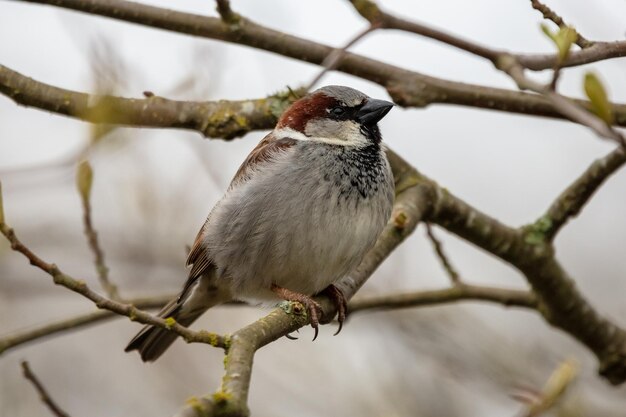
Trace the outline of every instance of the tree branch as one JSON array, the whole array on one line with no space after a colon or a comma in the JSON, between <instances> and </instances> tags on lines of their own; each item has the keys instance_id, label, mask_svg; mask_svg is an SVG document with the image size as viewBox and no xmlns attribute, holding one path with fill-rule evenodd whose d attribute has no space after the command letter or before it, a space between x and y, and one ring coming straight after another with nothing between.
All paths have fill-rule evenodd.
<instances>
[{"instance_id":1,"label":"tree branch","mask_svg":"<svg viewBox=\"0 0 626 417\"><path fill-rule=\"evenodd\" d=\"M577 102L557 93L549 87L531 80L524 75L523 67L511 56L502 56L498 61L497 68L506 73L515 81L520 89L530 90L543 95L562 115L572 121L588 127L595 132L598 136L615 141L623 147L626 147L626 141L623 136L604 121L589 111Z\"/></svg>"},{"instance_id":2,"label":"tree branch","mask_svg":"<svg viewBox=\"0 0 626 417\"><path fill-rule=\"evenodd\" d=\"M331 47L267 28L241 16L236 26L225 24L221 19L187 13L120 0L19 0L34 3L50 5L186 34L245 45L302 61L320 65L333 50ZM450 81L407 70L348 52L338 65L337 70L383 85L397 104L405 106L424 107L430 104L452 104L517 113L562 118L549 102L537 95ZM553 67L555 55L532 55L531 59L535 68L549 69ZM626 126L626 105L613 103L617 125ZM601 50L611 55L606 57L624 56L626 52L626 42ZM580 57L572 53L572 58L589 62L590 54ZM587 102L579 99L578 104L586 106ZM239 129L239 134L246 133L247 129ZM599 50L594 50L594 56L598 58ZM219 136L219 134L210 134L207 136ZM235 137L231 131L229 137ZM569 66L567 61L563 66Z\"/></svg>"},{"instance_id":3,"label":"tree branch","mask_svg":"<svg viewBox=\"0 0 626 417\"><path fill-rule=\"evenodd\" d=\"M0 231L10 243L12 249L20 253L28 259L30 264L42 270L52 277L55 284L60 285L93 301L98 308L108 310L117 314L129 317L131 321L135 321L156 326L167 329L176 333L189 343L205 343L217 347L225 348L229 344L228 336L222 336L204 331L197 332L187 329L169 318L163 319L145 312L130 304L121 303L102 296L90 289L84 281L78 280L64 273L54 264L48 263L38 256L18 239L15 233L5 222L4 218L0 215ZM2 197L0 193L0 208L2 205Z\"/></svg>"},{"instance_id":4,"label":"tree branch","mask_svg":"<svg viewBox=\"0 0 626 417\"><path fill-rule=\"evenodd\" d=\"M457 285L461 283L460 275L459 274L451 263L448 257L443 249L443 245L440 241L435 235L430 224L425 222L427 235L432 244L433 248L443 267L450 279L453 284Z\"/></svg>"},{"instance_id":5,"label":"tree branch","mask_svg":"<svg viewBox=\"0 0 626 417\"><path fill-rule=\"evenodd\" d=\"M544 216L537 220L535 224L542 224L545 230L543 238L548 241L553 240L556 235L565 224L573 217L577 216L582 209L602 184L626 162L626 155L623 148L619 147L604 157L594 161L581 176L576 179L568 188L564 190L552 204Z\"/></svg>"},{"instance_id":6,"label":"tree branch","mask_svg":"<svg viewBox=\"0 0 626 417\"><path fill-rule=\"evenodd\" d=\"M364 37L378 28L377 24L372 24L367 28L360 32L347 42L343 47L334 49L321 64L320 64L323 68L309 84L305 89L306 91L310 91L323 77L326 73L337 68L348 49L351 47Z\"/></svg>"},{"instance_id":7,"label":"tree branch","mask_svg":"<svg viewBox=\"0 0 626 417\"><path fill-rule=\"evenodd\" d=\"M522 65L529 70L538 71L554 68L558 60L557 54L522 54L491 48L485 46L430 27L419 23L403 19L386 12L375 3L369 0L350 0L358 13L371 23L375 22L387 29L406 31L435 40L489 60L495 64L498 57L504 55L511 55ZM571 52L565 62L559 63L562 68L582 65L604 60L626 56L626 41L608 42L591 42L584 39L586 43L583 50ZM582 35L578 34L579 41Z\"/></svg>"},{"instance_id":8,"label":"tree branch","mask_svg":"<svg viewBox=\"0 0 626 417\"><path fill-rule=\"evenodd\" d=\"M438 41L456 48L487 59L493 62L506 51L495 50L447 33L416 22L406 20L395 16L384 11L375 3L369 0L350 0L356 11L371 24L376 24L385 29L391 29L409 32Z\"/></svg>"},{"instance_id":9,"label":"tree branch","mask_svg":"<svg viewBox=\"0 0 626 417\"><path fill-rule=\"evenodd\" d=\"M538 306L537 299L531 292L491 287L478 286L466 284L457 284L452 287L438 290L420 291L377 296L366 298L358 298L349 304L349 314L367 310L385 310L435 305L466 300L474 300L491 302L509 307L518 307L534 309Z\"/></svg>"},{"instance_id":10,"label":"tree branch","mask_svg":"<svg viewBox=\"0 0 626 417\"><path fill-rule=\"evenodd\" d=\"M430 181L437 191L434 209L426 220L434 222L511 264L524 274L538 298L538 310L550 324L568 333L592 350L600 362L600 374L616 385L626 381L626 331L599 314L589 303L578 290L573 280L554 257L554 249L549 242L542 238L544 224L534 224L518 229L513 229L484 214L447 192L440 189L435 183Z\"/></svg>"},{"instance_id":11,"label":"tree branch","mask_svg":"<svg viewBox=\"0 0 626 417\"><path fill-rule=\"evenodd\" d=\"M531 0L531 4L534 9L538 11L542 14L544 18L551 21L560 27L565 27L569 26L564 21L559 15L547 6L542 3L538 0ZM586 48L591 46L595 43L588 40L579 33L577 32L577 37L576 44L582 48Z\"/></svg>"},{"instance_id":12,"label":"tree branch","mask_svg":"<svg viewBox=\"0 0 626 417\"><path fill-rule=\"evenodd\" d=\"M221 17L224 22L230 25L237 25L239 22L239 15L233 12L231 8L229 0L216 0L217 6L217 10Z\"/></svg>"},{"instance_id":13,"label":"tree branch","mask_svg":"<svg viewBox=\"0 0 626 417\"><path fill-rule=\"evenodd\" d=\"M69 417L69 415L65 412L56 404L47 391L43 385L36 376L31 370L27 361L22 361L21 364L23 372L24 377L32 383L39 395L41 400L49 409L55 416L60 417Z\"/></svg>"},{"instance_id":14,"label":"tree branch","mask_svg":"<svg viewBox=\"0 0 626 417\"><path fill-rule=\"evenodd\" d=\"M134 99L103 95L94 95L63 89L36 81L6 67L0 65L0 93L12 98L17 104L41 109L94 123L103 123L143 127L163 127L188 129L197 131L207 137L216 137L228 139L241 136L250 131L262 129L275 124L278 117L295 99L291 92L278 93L263 99L232 101L200 102L171 100L156 96L140 99Z\"/></svg>"},{"instance_id":15,"label":"tree branch","mask_svg":"<svg viewBox=\"0 0 626 417\"><path fill-rule=\"evenodd\" d=\"M119 300L120 298L117 286L110 281L108 273L109 269L105 263L104 252L99 244L98 235L93 225L91 213L91 202L90 198L93 175L92 169L87 161L82 161L78 167L76 177L77 187L81 200L83 212L83 219L84 233L87 239L88 245L94 256L94 264L99 281L101 285L108 297L114 300Z\"/></svg>"},{"instance_id":16,"label":"tree branch","mask_svg":"<svg viewBox=\"0 0 626 417\"><path fill-rule=\"evenodd\" d=\"M573 336L592 350L600 360L600 373L616 385L626 380L626 332L597 313L577 290L573 281L556 260L550 243L535 237L542 233L541 224L513 229L478 211L422 175L391 151L389 155L396 180L397 197L392 218L375 247L352 274L341 281L339 286L349 299L393 249L423 220L431 220L510 263L523 272L536 295L536 307L550 323ZM197 130L207 135L234 137L255 128L272 128L276 115L260 114L253 127L240 125L221 131L208 129L211 112L195 109L208 103L176 102L155 97L144 100L119 99L111 107L106 105L107 97L97 97L94 105L87 95L77 96L79 112L74 102L67 103L59 93L69 92L26 79L25 87L35 88L35 95L25 96L14 80L24 82L24 77L0 66L0 92L30 105L53 110L58 106L61 113L97 122L104 121L139 126L177 127ZM237 25L229 25L218 19L178 12L117 0L43 0L33 2L50 4L165 29L247 45L320 65L333 49L266 28L241 17ZM540 95L456 83L409 71L347 52L336 69L384 85L397 103L409 106L423 106L433 103L449 103L561 118L559 107ZM222 338L228 353L222 388L212 397L199 400L180 413L197 415L209 409L196 406L215 407L220 414L247 415L247 395L253 355L256 349L306 324L308 320L296 304L289 304L234 334L230 345ZM103 298L89 290L84 284L68 277L54 266L39 259L16 240L11 230L3 224L2 231L15 249L23 253L34 264L53 276L55 281L93 300L97 305L132 317L142 311ZM614 105L617 124L626 125L626 106ZM171 324L148 315L141 318L147 323L167 327ZM141 114L135 101L152 106L152 115ZM241 105L232 109L233 119L239 110L247 117L251 117ZM333 313L327 300L322 300L326 317ZM134 119L118 110L126 105ZM90 110L103 107L105 116ZM185 110L203 117L194 120ZM586 101L573 101L578 106L588 106ZM213 103L227 107L233 103ZM41 86L52 90L36 91ZM175 324L176 332L185 332ZM50 92L55 100L45 97ZM258 107L268 106L263 101Z\"/></svg>"},{"instance_id":17,"label":"tree branch","mask_svg":"<svg viewBox=\"0 0 626 417\"><path fill-rule=\"evenodd\" d=\"M110 310L97 310L67 319L59 320L54 322L11 334L7 334L0 338L0 355L11 349L18 347L24 344L50 336L80 329L80 328L114 318L123 317L117 313ZM149 309L160 308L173 298L174 294L169 294L161 296L136 298L128 300L124 300L124 304L130 304L141 310Z\"/></svg>"},{"instance_id":18,"label":"tree branch","mask_svg":"<svg viewBox=\"0 0 626 417\"><path fill-rule=\"evenodd\" d=\"M406 178L397 184L399 193L406 187L411 188L415 185L420 184L420 195L430 204L434 204L431 220L518 267L528 278L541 300L542 307L541 312L553 324L566 331L592 349L600 360L602 374L615 383L622 383L626 377L626 335L623 330L599 316L575 288L571 280L557 264L547 263L546 253L552 253L552 248L548 245L532 245L533 237L542 230L535 225L519 230L508 227L481 213L437 186L434 182L419 174L390 150L388 155L397 175L412 173L398 178ZM568 305L575 305L577 313L570 316L579 319L584 316L588 325L603 332L604 336L593 342L594 332L571 324L569 311L564 311ZM256 118L256 128L272 128L277 116L265 114L261 117ZM394 221L400 231L407 222L404 212L394 214ZM175 109L162 110L171 117L172 127L178 127L176 115L169 113ZM563 289L565 297L554 298L555 288ZM549 279L542 276L549 273L550 287L543 286L542 282ZM137 125L142 126L143 120L129 120ZM158 107L151 117L160 118ZM268 106L267 102L260 101L261 108ZM435 197L424 197L424 192ZM232 105L227 102L221 102L226 106ZM281 102L288 104L288 98ZM347 281L342 284L347 285L351 281ZM363 262L369 262L370 257ZM125 104L124 98L120 103ZM415 202L411 204L425 204ZM365 281L360 281L359 286Z\"/></svg>"}]
</instances>

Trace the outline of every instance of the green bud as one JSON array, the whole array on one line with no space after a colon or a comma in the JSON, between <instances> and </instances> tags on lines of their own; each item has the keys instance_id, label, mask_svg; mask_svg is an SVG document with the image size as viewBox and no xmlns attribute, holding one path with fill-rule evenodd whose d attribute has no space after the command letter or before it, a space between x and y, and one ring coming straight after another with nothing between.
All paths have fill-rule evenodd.
<instances>
[{"instance_id":1,"label":"green bud","mask_svg":"<svg viewBox=\"0 0 626 417\"><path fill-rule=\"evenodd\" d=\"M88 161L82 161L78 166L76 177L76 185L79 192L83 200L88 200L90 195L91 188L93 179L93 171Z\"/></svg>"},{"instance_id":2,"label":"green bud","mask_svg":"<svg viewBox=\"0 0 626 417\"><path fill-rule=\"evenodd\" d=\"M172 317L167 317L165 320L165 324L167 329L171 329L176 323L176 320Z\"/></svg>"},{"instance_id":3,"label":"green bud","mask_svg":"<svg viewBox=\"0 0 626 417\"><path fill-rule=\"evenodd\" d=\"M608 124L613 124L613 113L610 102L609 103L607 92L599 78L593 73L589 72L585 74L584 83L584 90L591 103L591 109L594 113Z\"/></svg>"},{"instance_id":4,"label":"green bud","mask_svg":"<svg viewBox=\"0 0 626 417\"><path fill-rule=\"evenodd\" d=\"M558 51L558 63L560 64L566 60L570 50L571 46L578 38L578 34L574 28L568 26L564 26L560 28L557 32L553 32L545 25L541 23L541 29L547 37L551 39L556 46Z\"/></svg>"}]
</instances>

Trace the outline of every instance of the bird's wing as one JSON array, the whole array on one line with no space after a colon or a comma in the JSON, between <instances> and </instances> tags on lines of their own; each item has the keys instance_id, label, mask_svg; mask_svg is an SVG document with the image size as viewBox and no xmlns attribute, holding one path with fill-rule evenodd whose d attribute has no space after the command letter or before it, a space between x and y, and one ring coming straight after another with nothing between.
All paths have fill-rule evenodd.
<instances>
[{"instance_id":1,"label":"bird's wing","mask_svg":"<svg viewBox=\"0 0 626 417\"><path fill-rule=\"evenodd\" d=\"M255 172L262 171L267 162L271 160L274 156L294 146L297 140L287 137L277 138L272 132L265 136L251 152L239 168L231 182L229 187L229 191L240 186L250 180ZM206 247L203 243L205 232L210 223L211 217L210 215L197 235L194 243L187 260L187 266L191 266L188 280L185 286L185 289L189 288L197 278L208 272L212 265L211 257Z\"/></svg>"},{"instance_id":2,"label":"bird's wing","mask_svg":"<svg viewBox=\"0 0 626 417\"><path fill-rule=\"evenodd\" d=\"M255 148L250 153L246 159L241 165L233 178L230 185L229 190L234 188L248 181L252 176L254 172L262 170L264 164L272 159L278 153L283 152L292 147L296 144L297 140L292 138L287 137L277 138L273 132L263 138Z\"/></svg>"}]
</instances>

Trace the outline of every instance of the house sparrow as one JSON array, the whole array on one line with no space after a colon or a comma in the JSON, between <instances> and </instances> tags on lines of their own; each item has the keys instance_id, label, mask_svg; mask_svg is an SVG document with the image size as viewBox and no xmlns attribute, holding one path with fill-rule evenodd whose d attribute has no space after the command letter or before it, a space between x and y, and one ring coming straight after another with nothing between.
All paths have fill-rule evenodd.
<instances>
[{"instance_id":1,"label":"house sparrow","mask_svg":"<svg viewBox=\"0 0 626 417\"><path fill-rule=\"evenodd\" d=\"M341 291L333 284L355 268L373 246L391 215L394 193L393 177L381 141L381 135L377 124L394 105L390 102L373 99L354 89L342 86L325 86L294 102L283 114L273 131L264 138L241 165L225 194L212 210L197 236L187 261L191 271L181 293L158 314L161 318L171 317L187 327L210 307L233 300L250 300L264 303L282 300L298 301L305 307L316 336L322 312L320 306L311 296L326 293L336 304L340 331L346 312L346 301ZM178 335L162 328L147 325L130 342L125 351L138 350L143 361L155 361L173 342Z\"/></svg>"}]
</instances>

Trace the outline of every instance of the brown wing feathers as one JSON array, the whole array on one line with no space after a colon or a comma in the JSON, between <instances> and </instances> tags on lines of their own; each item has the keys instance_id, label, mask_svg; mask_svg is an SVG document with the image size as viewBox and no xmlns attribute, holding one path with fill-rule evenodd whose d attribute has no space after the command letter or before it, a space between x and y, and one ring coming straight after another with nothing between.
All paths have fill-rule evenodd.
<instances>
[{"instance_id":1,"label":"brown wing feathers","mask_svg":"<svg viewBox=\"0 0 626 417\"><path fill-rule=\"evenodd\" d=\"M272 133L270 133L254 148L239 168L231 182L230 189L245 182L250 179L252 172L265 162L269 160L277 153L285 150L293 146L298 141L290 138L278 138Z\"/></svg>"}]
</instances>

